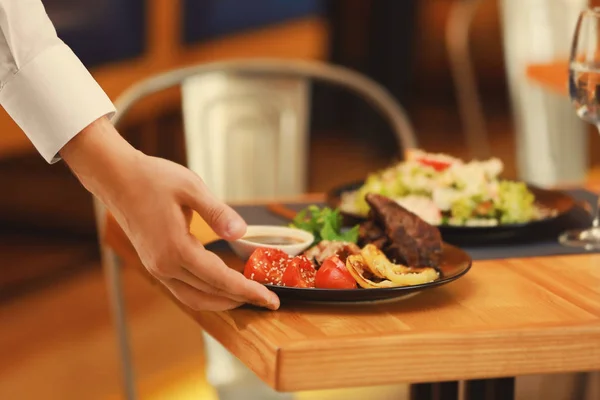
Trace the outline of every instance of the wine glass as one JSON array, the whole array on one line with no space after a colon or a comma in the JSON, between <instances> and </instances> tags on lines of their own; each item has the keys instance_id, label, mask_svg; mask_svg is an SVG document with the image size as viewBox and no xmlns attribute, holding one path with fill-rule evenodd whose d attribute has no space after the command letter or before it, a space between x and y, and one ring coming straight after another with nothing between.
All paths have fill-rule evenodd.
<instances>
[{"instance_id":1,"label":"wine glass","mask_svg":"<svg viewBox=\"0 0 600 400\"><path fill-rule=\"evenodd\" d=\"M585 10L580 14L575 31L572 45L569 69L569 94L578 116L582 119L595 125L600 131L600 7L596 7ZM559 238L560 243L568 246L581 247L589 250L600 249L600 198L591 228L566 231Z\"/></svg>"}]
</instances>

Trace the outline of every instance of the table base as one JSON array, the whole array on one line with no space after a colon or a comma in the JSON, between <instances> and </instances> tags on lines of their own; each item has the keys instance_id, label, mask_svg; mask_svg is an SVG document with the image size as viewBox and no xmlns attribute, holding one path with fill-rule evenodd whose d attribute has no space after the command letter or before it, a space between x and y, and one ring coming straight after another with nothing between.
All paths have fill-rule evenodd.
<instances>
[{"instance_id":1,"label":"table base","mask_svg":"<svg viewBox=\"0 0 600 400\"><path fill-rule=\"evenodd\" d=\"M412 384L410 390L410 400L458 400L459 388L459 383L454 381L452 382L430 383Z\"/></svg>"},{"instance_id":2,"label":"table base","mask_svg":"<svg viewBox=\"0 0 600 400\"><path fill-rule=\"evenodd\" d=\"M514 400L515 396L515 378L501 378L497 379L488 379L467 381L465 385L465 400Z\"/></svg>"},{"instance_id":3,"label":"table base","mask_svg":"<svg viewBox=\"0 0 600 400\"><path fill-rule=\"evenodd\" d=\"M466 381L464 385L464 400L514 400L515 396L515 378L501 378L497 379L487 379ZM451 381L452 382L427 383L415 384L411 385L410 396L411 400L459 400L459 382Z\"/></svg>"}]
</instances>

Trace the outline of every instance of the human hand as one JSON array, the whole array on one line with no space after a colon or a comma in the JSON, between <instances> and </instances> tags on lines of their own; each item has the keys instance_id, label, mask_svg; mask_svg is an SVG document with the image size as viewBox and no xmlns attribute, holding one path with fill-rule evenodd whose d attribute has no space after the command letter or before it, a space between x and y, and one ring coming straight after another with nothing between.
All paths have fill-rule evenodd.
<instances>
[{"instance_id":1,"label":"human hand","mask_svg":"<svg viewBox=\"0 0 600 400\"><path fill-rule=\"evenodd\" d=\"M236 240L245 233L246 224L236 212L214 197L200 178L187 168L163 159L147 156L133 149L121 138L108 121L99 120L81 133L60 152L62 156L85 186L101 200L112 213L131 241L144 265L151 274L169 289L174 296L190 308L197 310L224 310L234 308L246 302L276 310L280 305L276 295L259 283L246 279L242 274L226 266L220 258L203 247L188 230L193 210L197 211L218 235L228 240ZM95 150L92 156L81 150L86 147Z\"/></svg>"},{"instance_id":2,"label":"human hand","mask_svg":"<svg viewBox=\"0 0 600 400\"><path fill-rule=\"evenodd\" d=\"M183 303L194 309L224 310L236 307L245 302L274 309L278 307L277 297L263 286L245 278L242 274L228 267L213 253L205 249L189 232L189 228L193 210L197 211L218 235L224 239L233 240L240 238L246 232L246 224L236 212L212 196L202 180L187 168L163 159L151 157L139 153L135 162L136 179L125 193L121 193L111 210L136 249L143 264L153 276L159 280Z\"/></svg>"}]
</instances>

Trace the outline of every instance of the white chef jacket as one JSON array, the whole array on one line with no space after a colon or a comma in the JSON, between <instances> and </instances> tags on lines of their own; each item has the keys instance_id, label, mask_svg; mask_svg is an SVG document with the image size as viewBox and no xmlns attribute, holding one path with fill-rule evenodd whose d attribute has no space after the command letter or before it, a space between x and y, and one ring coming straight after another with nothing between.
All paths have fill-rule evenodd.
<instances>
[{"instance_id":1,"label":"white chef jacket","mask_svg":"<svg viewBox=\"0 0 600 400\"><path fill-rule=\"evenodd\" d=\"M115 110L111 101L70 48L58 38L56 31L47 14L41 0L0 0L0 104L25 133L47 162L52 163L59 160L58 153L61 148L78 133L92 122L105 115L112 116Z\"/></svg>"}]
</instances>

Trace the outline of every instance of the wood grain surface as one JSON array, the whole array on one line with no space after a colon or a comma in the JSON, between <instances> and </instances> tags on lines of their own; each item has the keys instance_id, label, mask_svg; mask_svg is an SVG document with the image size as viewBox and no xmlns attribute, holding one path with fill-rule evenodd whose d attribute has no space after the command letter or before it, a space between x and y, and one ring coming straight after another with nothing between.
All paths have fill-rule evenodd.
<instances>
[{"instance_id":1,"label":"wood grain surface","mask_svg":"<svg viewBox=\"0 0 600 400\"><path fill-rule=\"evenodd\" d=\"M426 382L593 370L600 369L600 255L586 255L483 261L475 262L471 271L458 281L442 287L425 291L412 298L394 303L341 306L286 304L276 313L247 307L223 313L195 312L180 306L205 329L270 385L281 391L291 391L362 386L407 382ZM127 265L134 267L149 277L124 234L115 221L109 216L104 239L123 259ZM244 264L230 252L218 253L231 267L240 270Z\"/></svg>"}]
</instances>

